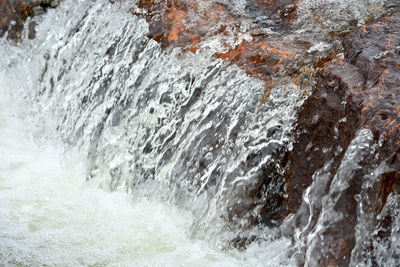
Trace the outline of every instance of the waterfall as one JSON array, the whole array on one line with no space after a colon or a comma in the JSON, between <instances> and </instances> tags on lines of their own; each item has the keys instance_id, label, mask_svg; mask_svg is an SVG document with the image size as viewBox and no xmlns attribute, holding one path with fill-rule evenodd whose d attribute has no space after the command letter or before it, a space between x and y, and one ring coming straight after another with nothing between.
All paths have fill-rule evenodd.
<instances>
[{"instance_id":1,"label":"waterfall","mask_svg":"<svg viewBox=\"0 0 400 267\"><path fill-rule=\"evenodd\" d=\"M273 86L267 87L265 81L228 56L231 48L257 39L247 31L252 27L247 21L221 36L216 35L189 52L179 45L167 46L152 36L151 25L134 1L107 1L63 0L57 8L48 10L41 17L28 18L19 43L2 36L0 43L0 204L0 265L31 266L53 265L58 266L86 265L145 266L293 266L298 265L317 266L321 264L317 256L330 253L323 243L332 241L328 231L336 231L344 216L340 211L352 206L358 213L353 215L355 234L351 262L354 266L363 260L366 244L370 242L365 233L372 232L370 205L365 195L371 195L377 177L389 169L384 163L367 169L365 162L372 162L378 146L370 129L362 128L354 131L354 137L346 148L339 146L322 148L343 156L339 164L329 159L309 177L311 183L299 185L299 211L281 220L277 218L287 197L287 182L284 177L289 153L296 148L299 112L313 91L315 83L305 85L289 77L280 61L274 65L284 77L273 78ZM346 31L347 22L356 18L361 25L378 1L326 1L308 0L299 2L299 15L293 23L300 29L289 33L255 11L250 14L259 25L271 27L266 32L290 42L305 32L313 36L308 53L330 54L329 33ZM373 241L379 263L395 264L398 251L399 197L391 193L379 216L393 216L390 250L377 238ZM245 1L212 1L227 6L236 14L244 13ZM357 188L356 201L343 204L347 191ZM316 20L326 17L331 18L316 26L305 23L312 17ZM36 39L28 40L31 22L36 24ZM363 175L361 182L353 177L358 172ZM334 127L337 133L339 122L346 122L346 118L341 118ZM302 60L295 54L293 66ZM318 9L327 4L331 9ZM314 145L310 142L306 152ZM340 234L347 234L345 227Z\"/></svg>"},{"instance_id":2,"label":"waterfall","mask_svg":"<svg viewBox=\"0 0 400 267\"><path fill-rule=\"evenodd\" d=\"M12 109L22 113L16 132L28 132L26 137L20 137L28 149L12 147L5 151L16 149L27 157L5 160L4 169L21 161L21 167L7 175L18 177L19 173L34 168L39 172L23 178L16 184L12 181L1 186L17 187L2 198L11 198L4 213L15 207L11 200L26 202L30 212L13 215L32 222L20 223L15 231L11 225L14 221L3 214L2 223L8 225L2 236L0 255L1 263L29 265L124 264L133 259L138 264L162 265L166 259L171 266L182 263L241 265L290 264L284 255L289 242L286 238L273 240L276 235L273 229L253 229L250 234L244 223L232 216L238 212L245 212L257 216L257 206L244 211L232 211L237 202L250 200L239 188L255 188L260 175L268 165L274 164L274 156L291 144L290 130L295 119L295 109L301 105L302 93L292 84L273 90L267 102L263 103L265 90L262 83L234 65L214 57L210 53L184 54L178 49L163 51L158 43L147 37L148 26L145 20L130 15L128 2L109 5L106 1L67 1L38 20L36 39L23 41L16 46L3 38L1 45L7 56L1 58L3 95L13 94L1 104L5 113L14 102ZM230 241L244 231L248 231L243 235L258 235L261 239L243 252L230 248ZM142 258L160 250L156 259ZM271 181L271 186L280 186L279 181ZM24 194L17 199L8 194ZM84 246L79 252L73 245ZM58 255L49 256L49 249ZM108 249L107 243L117 242ZM40 247L39 251L31 251L36 246Z\"/></svg>"},{"instance_id":3,"label":"waterfall","mask_svg":"<svg viewBox=\"0 0 400 267\"><path fill-rule=\"evenodd\" d=\"M145 20L129 15L124 7L109 7L109 11L104 12L104 3L93 4L79 19L78 23L68 30L70 34L61 38L45 55L46 63L40 75L39 88L36 98L42 112L51 114L57 124L53 126L67 144L80 147L89 158L88 180L107 190L123 189L129 192L141 184L155 181L164 189L169 187L167 197L178 205L186 205L188 199L201 202L201 218L208 220L223 217L230 221L234 213L247 212L247 210L231 212L237 201L249 201L250 196L240 193L241 188L254 189L259 182L260 173L274 165L279 165L279 153L291 144L290 131L295 119L295 109L301 105L302 91L292 84L274 88L267 102L263 103L264 88L260 81L250 78L236 66L215 58L208 54L182 54L179 49L163 52L158 43L146 37L148 29ZM280 187L280 182L271 179L271 187ZM257 215L257 206L251 212Z\"/></svg>"}]
</instances>

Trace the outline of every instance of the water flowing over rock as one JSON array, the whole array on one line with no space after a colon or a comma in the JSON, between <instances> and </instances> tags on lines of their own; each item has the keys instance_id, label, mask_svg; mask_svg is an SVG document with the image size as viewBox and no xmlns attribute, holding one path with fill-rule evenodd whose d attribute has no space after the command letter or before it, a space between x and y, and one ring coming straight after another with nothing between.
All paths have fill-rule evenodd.
<instances>
[{"instance_id":1,"label":"water flowing over rock","mask_svg":"<svg viewBox=\"0 0 400 267\"><path fill-rule=\"evenodd\" d=\"M399 168L397 154L399 150L399 114L398 110L399 66L399 49L398 12L358 28L343 40L344 53L334 57L331 62L323 64L333 55L328 52L320 58L307 60L306 54L313 44L294 38L289 32L291 42L284 42L284 32L277 37L266 34L260 36L253 34L251 40L244 40L218 56L225 60L233 61L250 75L266 81L266 87L271 86L271 77L296 76L298 82L302 71L309 69L309 78L316 73L314 69L319 67L312 95L306 101L300 111L295 131L296 137L292 150L280 159L274 158L283 165L284 171L268 167L262 176L266 176L249 194L253 199L262 198L270 200L258 206L263 223L269 223L282 220L291 213L297 213L292 219L301 235L300 239L308 248L304 259L307 265L348 265L353 256L353 262L374 261L370 251L356 239L357 223L379 214L391 192L398 193ZM201 42L213 35L222 34L227 29L226 24L235 25L234 32L240 29L240 22L247 21L250 32L257 32L258 23L241 14L240 19L231 14L227 6L218 4L211 10L219 10L216 14L205 11L206 16L190 14L195 8L185 6L185 0L164 9L172 15L156 17L165 21L160 24L151 15L155 7L159 12L160 6L150 2L141 2L140 8L147 8L147 21L159 25L173 25L169 27L162 27L152 37L166 46L170 44L182 47L190 46L189 51L195 52ZM269 25L291 31L290 26L297 18L296 5L306 5L305 1L248 1L249 10L258 17L262 14L271 19ZM243 217L243 208L250 209L243 204L233 210L236 216ZM271 179L283 185L263 191ZM334 222L331 217L325 218L322 211L342 217ZM373 189L362 189L367 183L365 177L373 181ZM209 31L217 22L222 24L218 31ZM379 226L378 221L369 219L365 224ZM348 27L351 31L358 22L349 21ZM387 1L383 4L393 9L397 6ZM312 240L304 241L312 234L316 235ZM322 23L324 18L320 17L316 24ZM338 28L346 35L346 28ZM379 10L382 6L370 6ZM205 28L199 33L200 25ZM358 236L366 235L358 232Z\"/></svg>"},{"instance_id":2,"label":"water flowing over rock","mask_svg":"<svg viewBox=\"0 0 400 267\"><path fill-rule=\"evenodd\" d=\"M290 250L286 251L288 258L299 266L395 266L400 258L400 7L399 1L355 0L273 0L269 1L253 0L166 0L104 1L82 4L86 11L74 17L41 59L42 66L33 97L40 111L54 118L54 131L66 143L85 152L89 161L86 180L110 191L121 189L134 194L143 186L157 184L155 191L162 200L190 210L196 215L192 235L198 238L201 234L196 229L206 229L206 234L218 236L225 248L235 247L244 250L252 244L282 238L291 239ZM35 7L55 7L59 1L0 1L0 33L12 39L19 39L24 33L33 38L32 29L24 29L23 21L34 14ZM123 17L118 8L127 9Z\"/></svg>"},{"instance_id":3,"label":"water flowing over rock","mask_svg":"<svg viewBox=\"0 0 400 267\"><path fill-rule=\"evenodd\" d=\"M181 47L193 53L200 49L207 49L211 47L221 51L215 54L222 59L234 62L252 76L269 82L274 77L296 73L305 64L309 63L304 54L313 45L298 36L294 40L283 35L282 30L288 29L287 23L283 23L283 19L287 17L287 10L296 6L290 1L271 1L267 3L260 3L264 1L248 1L248 8L239 10L227 2L209 1L187 1L183 0L159 2L143 0L139 1L137 10L132 10L133 14L145 17L150 24L148 36L161 43L164 48L168 46ZM256 11L264 16L272 16L274 20L273 24L279 33L264 32L258 15L252 14Z\"/></svg>"},{"instance_id":4,"label":"water flowing over rock","mask_svg":"<svg viewBox=\"0 0 400 267\"><path fill-rule=\"evenodd\" d=\"M387 202L389 194L394 199L399 192L400 162L398 157L400 150L400 128L399 101L400 77L399 73L400 55L399 51L400 37L399 32L400 13L396 12L360 27L343 40L344 58L337 58L325 64L318 74L317 83L312 94L305 102L301 110L296 131L299 135L290 154L286 177L287 185L285 205L289 213L298 210L293 219L301 231L300 236L307 248L307 264L311 266L361 264L391 264L376 255L382 252L379 247L381 231L392 232L392 226L399 218L390 218L386 230L382 228L382 209L387 205L394 205ZM398 249L385 247L396 255L400 255Z\"/></svg>"}]
</instances>

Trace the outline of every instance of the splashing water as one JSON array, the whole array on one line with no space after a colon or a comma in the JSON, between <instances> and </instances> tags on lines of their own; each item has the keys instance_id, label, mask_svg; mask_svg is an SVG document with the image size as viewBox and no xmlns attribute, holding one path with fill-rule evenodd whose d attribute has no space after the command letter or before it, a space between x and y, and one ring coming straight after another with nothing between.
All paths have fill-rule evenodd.
<instances>
[{"instance_id":1,"label":"splashing water","mask_svg":"<svg viewBox=\"0 0 400 267\"><path fill-rule=\"evenodd\" d=\"M384 3L387 1L375 0L304 0L299 2L298 9L299 18L298 18L296 23L301 24L309 24L309 26L302 29L304 32L304 29L321 32L326 31L339 31L348 30L361 25L375 16L378 16L384 12Z\"/></svg>"},{"instance_id":2,"label":"splashing water","mask_svg":"<svg viewBox=\"0 0 400 267\"><path fill-rule=\"evenodd\" d=\"M290 130L293 110L299 103L300 94L289 86L284 100L273 93L266 106L259 106L263 91L261 83L249 78L237 68L205 55L196 55L186 58L176 51L167 56L156 43L146 38L147 26L145 22L129 15L125 5L106 5L105 1L90 2L66 0L58 9L49 11L39 24L37 38L33 41L22 40L17 46L0 39L0 95L0 265L25 266L74 266L78 265L155 266L285 266L291 264L285 253L290 241L283 239L272 240L268 230L257 232L260 241L252 243L245 251L230 250L226 242L236 235L226 227L221 209L227 201L225 192L233 183L246 183L262 166L264 162L256 162L245 170L239 169L243 157L266 148L260 140L267 137L259 129L275 128L274 137L267 145L283 146L291 141L286 132ZM243 173L238 180L229 177L239 172ZM210 137L218 139L217 144L209 143ZM271 118L280 113L279 122ZM281 109L283 100L287 107Z\"/></svg>"},{"instance_id":3,"label":"splashing water","mask_svg":"<svg viewBox=\"0 0 400 267\"><path fill-rule=\"evenodd\" d=\"M23 266L73 266L77 265L156 266L288 266L295 264L288 256L300 263L318 265L312 254L323 248L324 233L342 218L331 202L349 187L347 172L361 168L354 159L368 160L374 148L370 130L360 130L346 152L338 173L329 185L330 161L313 175L313 182L304 194L302 208L307 220L293 230L293 241L283 238L279 229L257 226L249 227L250 222L273 222L271 218L263 218L269 209L277 208L274 200L283 190L279 173L285 152L292 149L295 117L308 91L290 83L277 84L266 100L264 83L248 76L236 66L212 56L221 50L221 43L233 44L250 38L245 21L242 32L214 38L195 54L182 52L179 48L161 49L160 44L147 37L149 30L145 20L128 14L135 1L118 1L112 5L107 1L64 0L58 8L39 18L35 41L24 38L17 45L0 38L0 265ZM323 42L331 34L351 29L382 11L382 4L376 0L305 0L299 2L295 24L300 27L295 33L316 32L318 44L310 48L310 52L330 48ZM386 239L370 238L367 192L373 187L375 178L388 167L382 165L365 177L356 205L359 220L356 226L355 249L351 256L351 264L371 266L370 255L364 255L365 247L374 247L376 261L384 265L395 265L398 249L400 219L397 196L390 195L379 217L390 218L392 228ZM247 12L245 0L217 1L231 5L233 12ZM246 243L247 247L240 251L232 247L232 240ZM290 215L284 224L294 225ZM329 186L329 195L325 198L323 194Z\"/></svg>"}]
</instances>

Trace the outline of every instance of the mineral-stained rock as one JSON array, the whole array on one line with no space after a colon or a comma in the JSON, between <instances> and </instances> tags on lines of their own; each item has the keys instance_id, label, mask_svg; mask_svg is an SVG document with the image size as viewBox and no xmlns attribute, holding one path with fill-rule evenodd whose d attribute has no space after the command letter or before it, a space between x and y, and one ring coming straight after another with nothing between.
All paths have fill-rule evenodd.
<instances>
[{"instance_id":1,"label":"mineral-stained rock","mask_svg":"<svg viewBox=\"0 0 400 267\"><path fill-rule=\"evenodd\" d=\"M261 24L252 18L251 13L257 12L257 16L268 16L272 24L283 30L289 23L289 17L294 17L295 0L282 0L268 1L248 0L248 6L250 13L234 13L229 6L216 1L198 1L178 0L166 1L140 0L137 5L140 10L132 10L133 14L144 17L149 23L149 37L161 43L164 48L169 46L180 47L186 51L195 52L201 47L203 43L212 40L218 39L223 52L215 54L222 59L234 62L252 76L266 81L266 87L271 87L270 81L275 77L299 73L300 68L309 63L305 57L306 51L312 46L310 42L296 38L286 39L279 34L269 34L259 33Z\"/></svg>"},{"instance_id":2,"label":"mineral-stained rock","mask_svg":"<svg viewBox=\"0 0 400 267\"><path fill-rule=\"evenodd\" d=\"M332 241L328 244L316 239L309 251L315 252L314 264L347 264L356 242L354 232L357 221L357 202L353 196L364 194L362 178L382 164L387 164L387 171L376 173L376 189L374 210L381 210L391 192L398 191L399 115L399 53L398 12L382 18L356 30L343 41L345 55L335 56L335 51L319 53L309 48L316 44L309 42L295 34L291 24L296 18L296 8L300 1L290 0L275 0L269 1L247 0L249 13L234 13L229 5L216 1L205 2L182 0L161 1L149 0L139 0L137 8L132 13L146 18L149 24L149 37L160 43L163 47L178 47L194 53L205 43L217 36L223 51L214 55L222 59L233 62L243 69L250 75L265 81L266 88L274 86L276 78L288 77L301 86L303 78L311 80L316 68L320 68L313 93L305 102L299 113L294 146L281 161L284 171L272 169L265 171L279 183L280 179L285 182L281 200L276 196L280 193L267 194L269 199L261 209L261 219L254 219L253 223L262 222L271 225L271 221L282 221L288 214L295 213L294 225L309 234L319 219L321 209L341 210L348 219L329 224L319 234ZM368 130L372 133L371 149L365 148L359 156L361 171L343 159L350 154L349 147L358 140L366 134L361 129ZM302 197L312 183L319 184L309 191L315 199L312 215ZM261 184L254 190L242 194L249 194L256 199L264 199L266 193L256 190L266 187ZM233 216L243 216L252 203L233 208ZM336 197L337 205L332 207L321 202L324 195L330 197ZM349 188L334 188L334 184L348 178L345 183L351 184ZM280 33L266 33L262 31L262 26L268 26ZM334 231L338 225L343 225L340 231ZM368 152L376 147L371 158ZM311 217L311 224L306 224ZM245 33L249 38L243 38Z\"/></svg>"},{"instance_id":3,"label":"mineral-stained rock","mask_svg":"<svg viewBox=\"0 0 400 267\"><path fill-rule=\"evenodd\" d=\"M356 241L356 225L362 222L374 230L384 223L375 219L385 205L390 194L399 194L400 175L400 12L395 12L359 28L345 38L343 42L345 60L337 59L325 64L318 74L318 82L311 97L307 99L300 112L296 131L298 135L293 150L289 156L285 177L286 181L286 196L283 207L287 210L282 215L297 211L294 221L297 227L307 233L314 232L313 238L305 242L308 257L306 263L311 266L345 266L349 264L352 254L355 261L363 260L360 255L367 255L361 251L374 249L364 246L368 240ZM320 200L325 194L325 199L310 203L310 197L320 179L326 179L320 193ZM334 218L328 218L327 214L337 214ZM370 135L369 139L360 137Z\"/></svg>"},{"instance_id":4,"label":"mineral-stained rock","mask_svg":"<svg viewBox=\"0 0 400 267\"><path fill-rule=\"evenodd\" d=\"M261 36L255 36L252 41L244 41L234 48L225 53L217 54L222 59L234 62L251 76L261 79L265 81L270 81L272 77L277 77L285 75L292 75L297 72L300 67L304 58L302 57L305 52L311 45L305 42L291 43L277 38Z\"/></svg>"},{"instance_id":5,"label":"mineral-stained rock","mask_svg":"<svg viewBox=\"0 0 400 267\"><path fill-rule=\"evenodd\" d=\"M175 46L190 48L192 52L198 48L197 45L203 40L219 34L225 35L232 34L236 36L241 32L240 25L250 24L254 23L251 13L254 12L265 17L275 25L279 25L281 28L289 23L289 17L294 17L294 13L297 1L293 0L274 0L270 1L252 0L247 0L249 14L233 12L231 7L218 1L178 0L159 1L153 0L139 0L137 5L140 11L133 11L133 14L145 17L150 25L150 37L160 42L164 47L171 44Z\"/></svg>"},{"instance_id":6,"label":"mineral-stained rock","mask_svg":"<svg viewBox=\"0 0 400 267\"><path fill-rule=\"evenodd\" d=\"M240 24L229 11L228 6L217 2L205 2L182 0L161 1L147 0L139 0L137 5L140 11L132 11L134 15L144 16L149 23L149 37L161 43L162 47L172 46L185 48L190 51L195 52L198 48L199 43L212 36L219 34L229 34L229 32L238 33Z\"/></svg>"},{"instance_id":7,"label":"mineral-stained rock","mask_svg":"<svg viewBox=\"0 0 400 267\"><path fill-rule=\"evenodd\" d=\"M302 1L288 0L247 0L248 13L234 13L229 5L216 1L205 2L182 0L161 1L149 0L140 0L133 14L145 17L149 24L149 36L165 47L178 47L194 53L210 40L217 38L223 51L214 56L233 62L253 77L263 80L268 88L280 77L289 77L301 86L303 76L310 80L315 73L315 69L319 68L312 95L306 100L299 113L297 125L294 131L295 139L293 148L280 158L282 168L269 167L262 175L266 176L245 192L238 189L233 193L242 199L254 198L254 202L242 201L240 205L232 205L230 217L244 217L255 202L260 205L260 218L252 218L249 222L273 225L287 217L291 219L291 227L297 228L301 233L297 241L303 244L299 249L304 258L298 262L312 266L348 266L352 256L354 261L360 262L364 251L372 249L359 244L369 243L356 238L356 226L362 222L375 228L388 224L387 220L372 220L385 206L388 198L399 192L400 150L400 27L400 12L395 12L359 28L345 38L343 42L344 54L338 56L336 51L326 52L321 56L312 49L315 43L309 42L295 34L292 23L297 18L296 7ZM267 191L267 182L273 180L276 185L275 190L285 188L284 192ZM275 33L262 32L264 26L274 29ZM325 214L338 214L334 219ZM336 36L341 39L348 31ZM392 13L398 4L390 6ZM238 238L236 244L246 243ZM314 233L313 238L308 238L310 233ZM322 23L320 17L316 23Z\"/></svg>"},{"instance_id":8,"label":"mineral-stained rock","mask_svg":"<svg viewBox=\"0 0 400 267\"><path fill-rule=\"evenodd\" d=\"M301 34L296 33L296 28L293 24L297 17L297 6L306 0L246 0L246 8L236 12L230 2L189 0L170 0L166 1L148 0L139 0L136 7L130 11L135 15L144 17L149 24L149 37L160 43L162 47L178 47L185 51L194 53L203 48L207 50L210 44L220 49L214 56L234 63L246 71L246 73L265 82L266 96L269 94L269 90L276 85L277 79L284 77L301 86L309 85L315 73L315 68L333 56L337 47L335 41L327 47L331 47L323 51L317 48L310 51L311 47L318 47L320 40L312 33L305 32ZM320 36L321 40L326 38ZM332 39L341 37L337 36Z\"/></svg>"},{"instance_id":9,"label":"mineral-stained rock","mask_svg":"<svg viewBox=\"0 0 400 267\"><path fill-rule=\"evenodd\" d=\"M0 38L7 32L7 37L11 39L17 39L21 38L21 34L24 26L24 21L30 16L34 16L50 7L52 8L57 6L61 0L0 0ZM35 25L35 22L32 22L29 26L29 38L34 38L35 33L34 29Z\"/></svg>"}]
</instances>

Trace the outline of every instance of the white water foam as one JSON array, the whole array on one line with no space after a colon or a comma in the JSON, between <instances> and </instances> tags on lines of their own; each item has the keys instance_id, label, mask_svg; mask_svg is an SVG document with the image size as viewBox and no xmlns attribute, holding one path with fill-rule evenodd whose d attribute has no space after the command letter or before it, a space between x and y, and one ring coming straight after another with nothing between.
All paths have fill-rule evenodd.
<instances>
[{"instance_id":1,"label":"white water foam","mask_svg":"<svg viewBox=\"0 0 400 267\"><path fill-rule=\"evenodd\" d=\"M2 71L0 75L1 96L0 115L0 265L23 266L76 266L81 265L114 266L261 266L270 260L273 267L279 260L276 256L289 243L284 240L263 244L254 244L245 252L240 253L236 251L224 252L205 241L190 239L193 218L189 211L180 210L175 207L143 197L135 198L123 192L107 192L85 183L85 160L78 151L71 150L64 152L65 147L50 140L45 142L38 137L39 133L28 102L23 99L23 95L7 77L8 72ZM19 80L23 89L25 81Z\"/></svg>"},{"instance_id":2,"label":"white water foam","mask_svg":"<svg viewBox=\"0 0 400 267\"><path fill-rule=\"evenodd\" d=\"M39 52L56 46L59 39L68 33L68 22L74 24L79 17L70 17L79 9L83 9L89 4L79 0L74 6L70 0L55 11L49 12L53 19L46 22L53 22L53 30L49 31L50 25L41 26L46 32L38 33L38 39L32 44L25 40L18 45L12 45L4 40L0 41L0 130L0 265L19 266L222 266L274 266L290 264L285 256L285 249L291 244L286 238L273 241L255 242L244 251L240 252L234 249L228 250L218 246L219 242L210 242L214 237L210 237L205 240L193 237L193 231L206 231L201 229L193 229L194 216L191 211L145 196L152 192L146 185L139 188L145 192L129 195L124 192L107 192L86 182L87 161L81 152L63 144L53 132L55 118L48 113L44 114L39 112L33 100L38 87L40 74L44 64L43 55ZM206 233L195 236L208 236Z\"/></svg>"}]
</instances>

